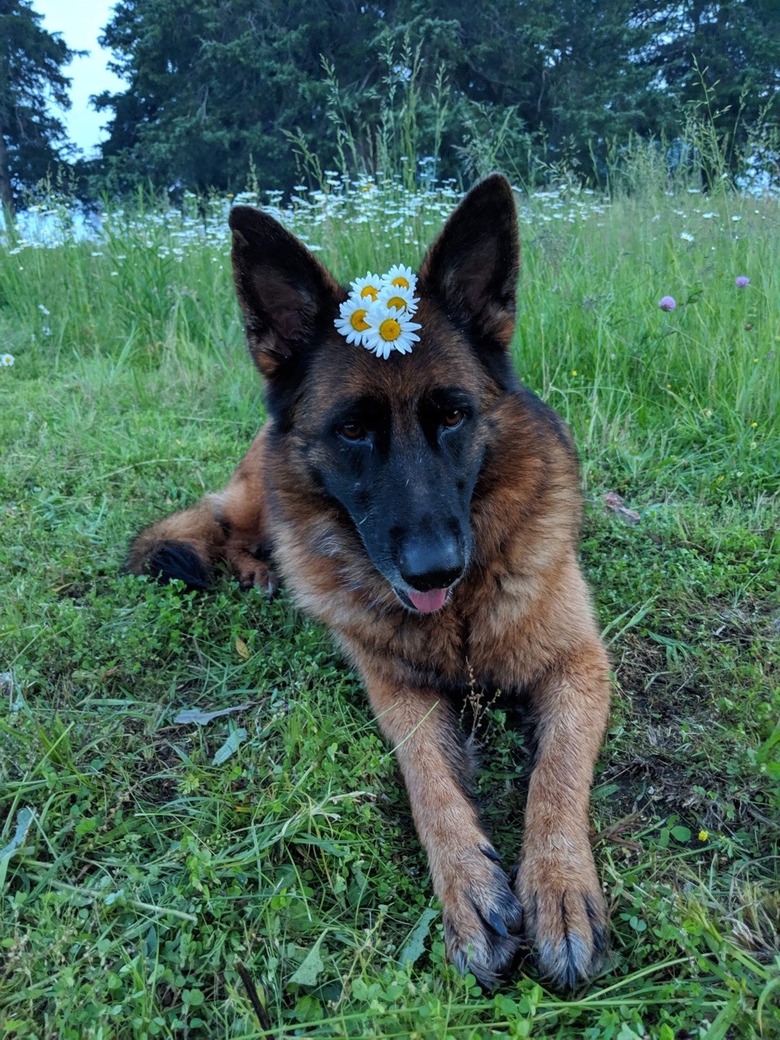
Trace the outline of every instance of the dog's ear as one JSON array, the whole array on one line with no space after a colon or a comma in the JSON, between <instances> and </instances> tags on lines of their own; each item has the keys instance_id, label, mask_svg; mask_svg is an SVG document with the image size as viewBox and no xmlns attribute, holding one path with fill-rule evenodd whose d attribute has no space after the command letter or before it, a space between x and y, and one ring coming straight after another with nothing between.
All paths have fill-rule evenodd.
<instances>
[{"instance_id":1,"label":"dog's ear","mask_svg":"<svg viewBox=\"0 0 780 1040\"><path fill-rule=\"evenodd\" d=\"M232 261L234 280L239 302L244 315L247 339L253 360L265 378L271 380L302 352L334 320L337 300L343 298L343 292L329 273L304 246L277 221L261 211L249 206L236 206L230 211L229 224L233 234Z\"/></svg>"},{"instance_id":2,"label":"dog's ear","mask_svg":"<svg viewBox=\"0 0 780 1040\"><path fill-rule=\"evenodd\" d=\"M420 269L421 292L440 297L449 315L465 329L480 350L505 351L513 335L516 310L516 294L520 259L516 211L511 186L505 177L494 173L475 186L449 218L441 233L428 250Z\"/></svg>"}]
</instances>

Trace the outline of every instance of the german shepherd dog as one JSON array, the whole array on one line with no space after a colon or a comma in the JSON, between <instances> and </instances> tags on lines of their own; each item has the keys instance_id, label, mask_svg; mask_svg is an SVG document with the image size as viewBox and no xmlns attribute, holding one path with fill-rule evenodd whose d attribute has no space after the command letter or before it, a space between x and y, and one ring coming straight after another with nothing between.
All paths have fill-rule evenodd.
<instances>
[{"instance_id":1,"label":"german shepherd dog","mask_svg":"<svg viewBox=\"0 0 780 1040\"><path fill-rule=\"evenodd\" d=\"M430 247L419 270L419 341L411 352L382 358L344 339L333 325L347 292L297 239L266 213L241 205L231 211L233 273L251 355L266 383L268 419L224 490L141 531L130 548L129 571L200 588L210 584L214 562L225 560L243 586L275 590L277 571L299 606L327 625L363 677L373 711L397 757L443 916L448 957L488 987L529 951L539 976L559 990L576 989L598 970L606 944L606 911L589 840L589 789L608 714L608 664L578 560L581 501L576 454L563 420L517 381L509 352L514 326L520 251L513 194L505 178L493 174L470 191ZM505 873L472 796L469 742L461 731L459 706L474 684L506 706L521 705L535 728L535 755L529 782L522 853L515 868Z\"/></svg>"}]
</instances>

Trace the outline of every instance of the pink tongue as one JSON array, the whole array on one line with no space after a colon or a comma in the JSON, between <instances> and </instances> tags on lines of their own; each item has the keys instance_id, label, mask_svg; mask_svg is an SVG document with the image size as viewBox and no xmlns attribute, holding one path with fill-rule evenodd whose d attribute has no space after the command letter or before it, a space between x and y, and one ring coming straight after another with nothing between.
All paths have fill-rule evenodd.
<instances>
[{"instance_id":1,"label":"pink tongue","mask_svg":"<svg viewBox=\"0 0 780 1040\"><path fill-rule=\"evenodd\" d=\"M417 610L423 613L429 613L439 610L444 604L448 591L446 588L425 592L409 591L407 594L409 599Z\"/></svg>"}]
</instances>

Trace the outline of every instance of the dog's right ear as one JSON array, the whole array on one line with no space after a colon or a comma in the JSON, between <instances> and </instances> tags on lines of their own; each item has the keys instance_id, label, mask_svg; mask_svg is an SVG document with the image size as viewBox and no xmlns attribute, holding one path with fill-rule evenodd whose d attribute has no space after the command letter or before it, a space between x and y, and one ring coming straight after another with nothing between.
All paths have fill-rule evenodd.
<instances>
[{"instance_id":1,"label":"dog's right ear","mask_svg":"<svg viewBox=\"0 0 780 1040\"><path fill-rule=\"evenodd\" d=\"M487 358L503 353L508 349L514 330L516 307L516 295L520 261L517 219L512 189L507 179L500 174L492 174L476 185L451 215L440 234L427 251L419 272L422 291L436 296L444 302L448 312L471 336L480 353Z\"/></svg>"},{"instance_id":2,"label":"dog's right ear","mask_svg":"<svg viewBox=\"0 0 780 1040\"><path fill-rule=\"evenodd\" d=\"M344 298L344 293L329 273L303 245L277 221L261 211L249 206L236 206L230 212L229 225L233 233L232 254L233 275L238 298L244 317L249 350L255 363L265 378L271 380L293 362L336 316L338 302Z\"/></svg>"}]
</instances>

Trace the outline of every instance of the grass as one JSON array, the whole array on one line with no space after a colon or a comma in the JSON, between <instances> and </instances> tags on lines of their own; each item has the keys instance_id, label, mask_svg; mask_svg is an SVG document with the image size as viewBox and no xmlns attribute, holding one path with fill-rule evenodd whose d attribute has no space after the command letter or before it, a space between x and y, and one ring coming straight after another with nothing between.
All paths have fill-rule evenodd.
<instances>
[{"instance_id":1,"label":"grass","mask_svg":"<svg viewBox=\"0 0 780 1040\"><path fill-rule=\"evenodd\" d=\"M256 983L275 1037L525 1037L736 1040L778 1036L780 893L778 889L778 552L776 520L780 241L776 200L657 191L611 201L562 189L520 200L524 269L516 353L522 377L571 422L582 453L588 509L582 547L617 673L611 726L596 778L593 808L596 854L612 909L611 960L589 991L564 1002L523 974L489 995L445 964L440 919L391 753L378 736L356 677L339 660L326 633L297 614L284 594L271 603L224 580L206 597L121 575L125 546L137 527L223 483L263 419L261 392L246 355L229 276L224 202L190 216L154 210L108 216L100 245L71 238L47 249L16 239L0 255L0 346L16 363L0 370L0 778L0 1021L11 1038L258 1037L264 1035L236 966L243 963ZM450 188L417 196L331 180L322 193L301 196L285 218L345 280L393 260L416 262L454 201ZM508 859L520 842L526 751L499 701L484 720L486 814ZM603 500L617 492L640 519L630 525ZM658 309L666 293L678 300L674 313ZM182 709L199 709L199 721L181 721Z\"/></svg>"}]
</instances>

